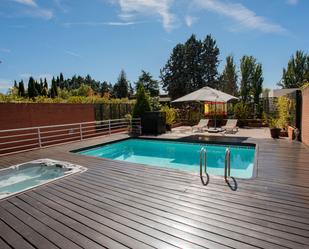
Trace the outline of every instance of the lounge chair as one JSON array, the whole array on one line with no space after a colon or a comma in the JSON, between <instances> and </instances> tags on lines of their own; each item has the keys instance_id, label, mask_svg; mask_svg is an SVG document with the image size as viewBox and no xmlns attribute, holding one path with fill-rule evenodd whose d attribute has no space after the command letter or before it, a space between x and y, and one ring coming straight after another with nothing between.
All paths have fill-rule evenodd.
<instances>
[{"instance_id":1,"label":"lounge chair","mask_svg":"<svg viewBox=\"0 0 309 249\"><path fill-rule=\"evenodd\" d=\"M221 129L224 129L226 133L234 133L238 132L238 129L237 124L238 120L236 119L228 119L226 125L221 127L223 128Z\"/></svg>"},{"instance_id":2,"label":"lounge chair","mask_svg":"<svg viewBox=\"0 0 309 249\"><path fill-rule=\"evenodd\" d=\"M208 128L209 119L201 119L197 125L193 126L192 127L192 133L194 130L195 129L199 131L203 131L204 128Z\"/></svg>"}]
</instances>

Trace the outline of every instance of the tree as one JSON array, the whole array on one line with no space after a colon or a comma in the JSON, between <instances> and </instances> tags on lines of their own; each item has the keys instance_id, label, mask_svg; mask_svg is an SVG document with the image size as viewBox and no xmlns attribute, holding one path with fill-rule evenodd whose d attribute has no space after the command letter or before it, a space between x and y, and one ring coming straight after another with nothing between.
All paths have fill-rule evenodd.
<instances>
[{"instance_id":1,"label":"tree","mask_svg":"<svg viewBox=\"0 0 309 249\"><path fill-rule=\"evenodd\" d=\"M36 83L33 77L31 77L29 78L28 87L28 97L30 98L34 98L38 96L38 91L36 87Z\"/></svg>"},{"instance_id":2,"label":"tree","mask_svg":"<svg viewBox=\"0 0 309 249\"><path fill-rule=\"evenodd\" d=\"M172 99L180 97L186 94L206 86L217 88L218 76L217 68L219 63L218 55L219 57L219 50L214 39L208 34L203 42L196 39L195 35L193 35L183 44L177 44L172 53L168 61L161 71L160 75L163 85L163 89L167 91L172 98Z\"/></svg>"},{"instance_id":3,"label":"tree","mask_svg":"<svg viewBox=\"0 0 309 249\"><path fill-rule=\"evenodd\" d=\"M24 97L25 95L25 89L23 80L22 79L19 83L18 88L18 94L20 97Z\"/></svg>"},{"instance_id":4,"label":"tree","mask_svg":"<svg viewBox=\"0 0 309 249\"><path fill-rule=\"evenodd\" d=\"M42 91L42 96L47 96L48 94L48 84L46 78L44 78L44 81Z\"/></svg>"},{"instance_id":5,"label":"tree","mask_svg":"<svg viewBox=\"0 0 309 249\"><path fill-rule=\"evenodd\" d=\"M137 90L140 84L142 84L143 85L146 92L152 97L158 96L159 94L159 85L158 81L154 80L149 72L145 72L143 69L142 72L140 76L139 77L138 81L136 83L136 88Z\"/></svg>"},{"instance_id":6,"label":"tree","mask_svg":"<svg viewBox=\"0 0 309 249\"><path fill-rule=\"evenodd\" d=\"M302 51L296 51L295 55L292 56L289 61L287 66L288 67L283 69L283 73L281 81L277 84L283 88L297 88L302 87L304 83L309 81L309 55L306 54Z\"/></svg>"},{"instance_id":7,"label":"tree","mask_svg":"<svg viewBox=\"0 0 309 249\"><path fill-rule=\"evenodd\" d=\"M14 80L14 88L18 88L18 86L16 80Z\"/></svg>"},{"instance_id":8,"label":"tree","mask_svg":"<svg viewBox=\"0 0 309 249\"><path fill-rule=\"evenodd\" d=\"M60 74L59 78L60 82L64 82L64 78L63 73L60 73Z\"/></svg>"},{"instance_id":9,"label":"tree","mask_svg":"<svg viewBox=\"0 0 309 249\"><path fill-rule=\"evenodd\" d=\"M107 94L111 94L112 90L112 88L113 88L111 84L105 81L101 84L100 90L101 96L102 97L103 97L107 95Z\"/></svg>"},{"instance_id":10,"label":"tree","mask_svg":"<svg viewBox=\"0 0 309 249\"><path fill-rule=\"evenodd\" d=\"M218 88L218 78L217 80L218 74L219 56L220 52L219 49L216 44L216 40L211 37L211 35L207 35L202 45L201 60L201 73L203 77L203 85L201 86L208 86L214 88Z\"/></svg>"},{"instance_id":11,"label":"tree","mask_svg":"<svg viewBox=\"0 0 309 249\"><path fill-rule=\"evenodd\" d=\"M136 98L136 102L133 109L133 116L134 118L138 118L140 117L146 112L151 110L150 104L149 97L145 90L143 85L141 84L140 84L137 90Z\"/></svg>"},{"instance_id":12,"label":"tree","mask_svg":"<svg viewBox=\"0 0 309 249\"><path fill-rule=\"evenodd\" d=\"M260 114L260 96L263 90L263 82L264 80L263 75L262 66L259 62L258 64L255 64L254 73L253 73L251 90L251 94L253 97L253 101L257 108L258 113Z\"/></svg>"},{"instance_id":13,"label":"tree","mask_svg":"<svg viewBox=\"0 0 309 249\"><path fill-rule=\"evenodd\" d=\"M124 98L128 97L129 90L128 87L129 84L124 70L121 70L121 71L116 84L114 86L113 93L116 98Z\"/></svg>"},{"instance_id":14,"label":"tree","mask_svg":"<svg viewBox=\"0 0 309 249\"><path fill-rule=\"evenodd\" d=\"M240 95L241 97L243 102L246 103L250 101L250 90L252 85L253 77L255 69L255 65L256 61L252 56L243 56L241 60L240 68L241 70L241 76Z\"/></svg>"},{"instance_id":15,"label":"tree","mask_svg":"<svg viewBox=\"0 0 309 249\"><path fill-rule=\"evenodd\" d=\"M220 78L220 83L222 84L220 88L223 92L236 96L238 95L238 77L236 67L233 56L227 56L226 59L226 64L222 74Z\"/></svg>"},{"instance_id":16,"label":"tree","mask_svg":"<svg viewBox=\"0 0 309 249\"><path fill-rule=\"evenodd\" d=\"M58 95L57 80L56 81L54 77L53 77L51 82L50 97L53 98L57 97Z\"/></svg>"},{"instance_id":17,"label":"tree","mask_svg":"<svg viewBox=\"0 0 309 249\"><path fill-rule=\"evenodd\" d=\"M164 67L160 71L160 77L162 81L163 87L164 90L168 92L169 96L173 99L180 97L186 94L187 92L186 81L186 77L184 71L185 65L184 56L185 49L183 44L178 44L173 50L171 55L168 61Z\"/></svg>"},{"instance_id":18,"label":"tree","mask_svg":"<svg viewBox=\"0 0 309 249\"><path fill-rule=\"evenodd\" d=\"M189 93L198 89L205 85L203 82L203 78L201 64L202 42L199 40L197 40L195 35L191 35L191 37L185 42L184 47L184 58L185 66L182 70L184 75L181 77L185 78L186 88L186 93Z\"/></svg>"}]
</instances>

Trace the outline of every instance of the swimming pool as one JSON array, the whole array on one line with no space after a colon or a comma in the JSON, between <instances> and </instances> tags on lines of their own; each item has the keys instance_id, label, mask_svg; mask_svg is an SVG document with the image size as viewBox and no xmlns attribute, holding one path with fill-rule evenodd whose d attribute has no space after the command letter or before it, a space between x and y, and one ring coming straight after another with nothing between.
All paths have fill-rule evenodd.
<instances>
[{"instance_id":1,"label":"swimming pool","mask_svg":"<svg viewBox=\"0 0 309 249\"><path fill-rule=\"evenodd\" d=\"M84 167L77 165L65 162L58 161L49 159L41 159L13 166L0 170L0 199L8 197L11 195L27 190L57 179L79 172L82 172L86 170Z\"/></svg>"},{"instance_id":2,"label":"swimming pool","mask_svg":"<svg viewBox=\"0 0 309 249\"><path fill-rule=\"evenodd\" d=\"M139 139L129 139L89 149L82 150L76 153L84 155L111 159L154 166L164 167L189 171L194 172L199 172L200 164L200 151L202 147L206 148L207 154L207 173L214 175L224 175L224 169L226 147L229 147L231 152L231 176L239 178L251 178L253 174L255 151L255 147L251 146L243 146L221 145L197 143L181 142L161 140Z\"/></svg>"}]
</instances>

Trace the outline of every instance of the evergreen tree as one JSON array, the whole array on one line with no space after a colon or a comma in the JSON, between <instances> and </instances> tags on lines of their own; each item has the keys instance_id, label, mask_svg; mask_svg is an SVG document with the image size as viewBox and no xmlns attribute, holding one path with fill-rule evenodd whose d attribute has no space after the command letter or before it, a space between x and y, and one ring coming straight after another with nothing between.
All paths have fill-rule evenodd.
<instances>
[{"instance_id":1,"label":"evergreen tree","mask_svg":"<svg viewBox=\"0 0 309 249\"><path fill-rule=\"evenodd\" d=\"M218 88L218 74L219 56L220 52L219 49L216 44L216 40L211 37L211 35L207 35L202 45L201 59L201 63L200 68L203 79L203 85L201 86L200 84L199 88L204 86L208 86L214 88Z\"/></svg>"},{"instance_id":2,"label":"evergreen tree","mask_svg":"<svg viewBox=\"0 0 309 249\"><path fill-rule=\"evenodd\" d=\"M183 69L183 78L185 78L186 86L186 92L189 93L198 89L204 86L203 79L201 64L202 42L196 39L195 35L193 35L185 42L184 47L184 58L185 66Z\"/></svg>"},{"instance_id":3,"label":"evergreen tree","mask_svg":"<svg viewBox=\"0 0 309 249\"><path fill-rule=\"evenodd\" d=\"M154 80L149 72L145 72L143 69L142 72L137 82L136 83L136 88L137 90L140 84L142 84L143 85L146 92L152 97L158 96L159 94L159 85L158 81ZM131 94L133 95L133 89L130 83L130 88L132 88L132 90Z\"/></svg>"},{"instance_id":4,"label":"evergreen tree","mask_svg":"<svg viewBox=\"0 0 309 249\"><path fill-rule=\"evenodd\" d=\"M38 96L38 92L36 87L36 83L33 77L31 77L29 78L28 87L28 97L30 98L34 98Z\"/></svg>"},{"instance_id":5,"label":"evergreen tree","mask_svg":"<svg viewBox=\"0 0 309 249\"><path fill-rule=\"evenodd\" d=\"M58 95L57 80L53 77L52 79L50 93L50 97L53 98L57 97Z\"/></svg>"},{"instance_id":6,"label":"evergreen tree","mask_svg":"<svg viewBox=\"0 0 309 249\"><path fill-rule=\"evenodd\" d=\"M160 77L163 84L163 89L167 91L172 98L172 99L180 97L186 94L206 86L217 88L218 76L217 68L219 63L218 55L219 57L219 50L214 39L209 34L203 42L196 39L195 35L193 35L183 44L179 44L174 48L168 61L161 71Z\"/></svg>"},{"instance_id":7,"label":"evergreen tree","mask_svg":"<svg viewBox=\"0 0 309 249\"><path fill-rule=\"evenodd\" d=\"M238 78L237 71L233 56L227 56L226 59L226 64L222 74L220 78L221 87L220 88L223 92L236 96L238 95Z\"/></svg>"},{"instance_id":8,"label":"evergreen tree","mask_svg":"<svg viewBox=\"0 0 309 249\"><path fill-rule=\"evenodd\" d=\"M134 90L131 83L129 83L129 97L132 97L134 94Z\"/></svg>"},{"instance_id":9,"label":"evergreen tree","mask_svg":"<svg viewBox=\"0 0 309 249\"><path fill-rule=\"evenodd\" d=\"M48 84L46 78L44 78L44 81L42 91L42 96L47 96L48 94Z\"/></svg>"},{"instance_id":10,"label":"evergreen tree","mask_svg":"<svg viewBox=\"0 0 309 249\"><path fill-rule=\"evenodd\" d=\"M121 71L116 84L114 86L113 93L116 98L124 98L128 97L129 92L128 85L128 81L126 77L125 71L123 70L121 70Z\"/></svg>"},{"instance_id":11,"label":"evergreen tree","mask_svg":"<svg viewBox=\"0 0 309 249\"><path fill-rule=\"evenodd\" d=\"M263 78L262 65L259 63L257 63L255 58L251 56L244 56L241 60L241 84L240 93L243 103L247 103L252 100L258 107L260 103L259 102L261 92L262 94L263 86Z\"/></svg>"},{"instance_id":12,"label":"evergreen tree","mask_svg":"<svg viewBox=\"0 0 309 249\"><path fill-rule=\"evenodd\" d=\"M59 78L60 82L64 82L64 77L62 73L60 73L60 77Z\"/></svg>"},{"instance_id":13,"label":"evergreen tree","mask_svg":"<svg viewBox=\"0 0 309 249\"><path fill-rule=\"evenodd\" d=\"M281 81L277 84L283 88L297 88L301 87L304 83L309 81L309 55L306 54L302 51L297 51L291 58L288 63L287 68L284 68L282 77Z\"/></svg>"},{"instance_id":14,"label":"evergreen tree","mask_svg":"<svg viewBox=\"0 0 309 249\"><path fill-rule=\"evenodd\" d=\"M168 61L164 67L160 71L160 77L162 81L163 87L164 90L168 92L169 96L173 99L175 99L182 96L186 94L187 92L186 82L187 78L184 72L185 64L185 48L183 44L177 44L174 48L170 57Z\"/></svg>"},{"instance_id":15,"label":"evergreen tree","mask_svg":"<svg viewBox=\"0 0 309 249\"><path fill-rule=\"evenodd\" d=\"M18 86L16 80L14 80L14 88L16 88L17 90Z\"/></svg>"},{"instance_id":16,"label":"evergreen tree","mask_svg":"<svg viewBox=\"0 0 309 249\"><path fill-rule=\"evenodd\" d=\"M253 75L252 80L251 95L253 96L253 100L256 106L260 109L260 96L263 90L263 82L264 80L263 75L262 66L259 62L258 64L255 64L254 72Z\"/></svg>"},{"instance_id":17,"label":"evergreen tree","mask_svg":"<svg viewBox=\"0 0 309 249\"><path fill-rule=\"evenodd\" d=\"M246 103L250 101L250 89L251 89L254 72L255 62L256 62L254 58L251 56L243 56L241 60L240 68L241 70L241 77L240 94L243 102Z\"/></svg>"},{"instance_id":18,"label":"evergreen tree","mask_svg":"<svg viewBox=\"0 0 309 249\"><path fill-rule=\"evenodd\" d=\"M137 90L136 98L136 102L133 109L133 117L136 118L140 117L146 112L151 110L149 97L147 93L146 93L143 85L141 84L140 84Z\"/></svg>"},{"instance_id":19,"label":"evergreen tree","mask_svg":"<svg viewBox=\"0 0 309 249\"><path fill-rule=\"evenodd\" d=\"M22 79L19 83L18 88L18 94L20 97L24 97L25 95L25 89L23 80Z\"/></svg>"},{"instance_id":20,"label":"evergreen tree","mask_svg":"<svg viewBox=\"0 0 309 249\"><path fill-rule=\"evenodd\" d=\"M112 90L112 85L109 83L105 81L101 84L101 91L100 89L101 97L102 97L107 94L111 94Z\"/></svg>"}]
</instances>

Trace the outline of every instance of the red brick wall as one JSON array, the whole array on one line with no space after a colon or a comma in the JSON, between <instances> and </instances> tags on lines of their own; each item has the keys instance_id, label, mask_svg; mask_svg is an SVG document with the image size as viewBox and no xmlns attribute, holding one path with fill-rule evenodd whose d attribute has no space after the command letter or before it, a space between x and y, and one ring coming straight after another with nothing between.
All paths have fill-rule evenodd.
<instances>
[{"instance_id":1,"label":"red brick wall","mask_svg":"<svg viewBox=\"0 0 309 249\"><path fill-rule=\"evenodd\" d=\"M302 142L309 146L309 87L307 87L307 88L303 90L302 103Z\"/></svg>"},{"instance_id":2,"label":"red brick wall","mask_svg":"<svg viewBox=\"0 0 309 249\"><path fill-rule=\"evenodd\" d=\"M7 129L22 128L40 126L62 124L77 123L81 122L94 121L95 119L94 108L92 104L37 104L39 103L31 104L26 104L0 103L0 130Z\"/></svg>"}]
</instances>

